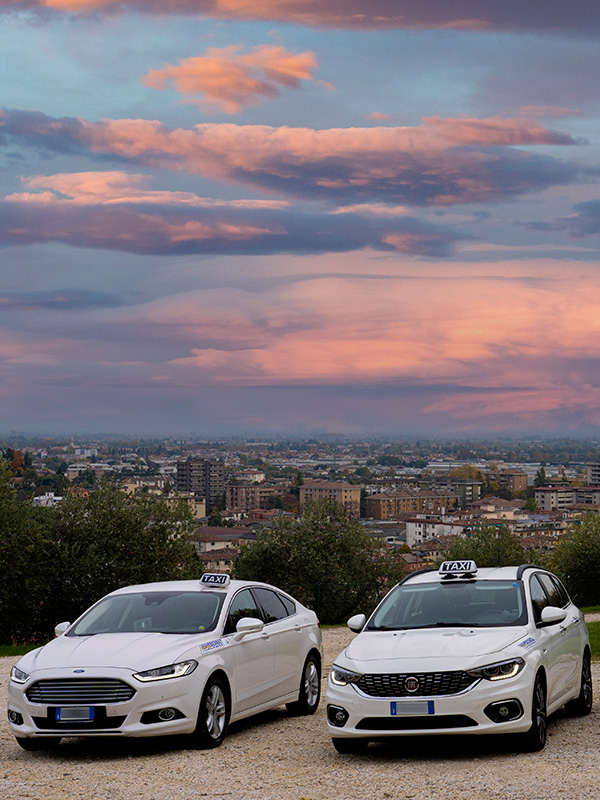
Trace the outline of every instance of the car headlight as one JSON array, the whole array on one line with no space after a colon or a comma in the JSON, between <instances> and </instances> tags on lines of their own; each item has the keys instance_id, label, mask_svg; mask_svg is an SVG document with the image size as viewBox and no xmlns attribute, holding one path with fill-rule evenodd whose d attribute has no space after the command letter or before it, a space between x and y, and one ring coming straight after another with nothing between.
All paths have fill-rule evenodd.
<instances>
[{"instance_id":1,"label":"car headlight","mask_svg":"<svg viewBox=\"0 0 600 800\"><path fill-rule=\"evenodd\" d=\"M494 681L502 680L511 678L517 675L525 666L525 661L521 658L515 658L506 661L498 662L479 668L467 671L467 674L473 677Z\"/></svg>"},{"instance_id":2,"label":"car headlight","mask_svg":"<svg viewBox=\"0 0 600 800\"><path fill-rule=\"evenodd\" d=\"M339 686L342 686L353 683L357 683L361 679L362 675L340 667L334 664L332 667L330 675L332 683Z\"/></svg>"},{"instance_id":3,"label":"car headlight","mask_svg":"<svg viewBox=\"0 0 600 800\"><path fill-rule=\"evenodd\" d=\"M23 684L29 679L30 675L21 670L17 666L13 666L10 675L10 679L14 682L19 684Z\"/></svg>"},{"instance_id":4,"label":"car headlight","mask_svg":"<svg viewBox=\"0 0 600 800\"><path fill-rule=\"evenodd\" d=\"M145 682L176 678L188 675L194 671L198 664L194 659L181 662L133 674L133 677L140 681Z\"/></svg>"}]
</instances>

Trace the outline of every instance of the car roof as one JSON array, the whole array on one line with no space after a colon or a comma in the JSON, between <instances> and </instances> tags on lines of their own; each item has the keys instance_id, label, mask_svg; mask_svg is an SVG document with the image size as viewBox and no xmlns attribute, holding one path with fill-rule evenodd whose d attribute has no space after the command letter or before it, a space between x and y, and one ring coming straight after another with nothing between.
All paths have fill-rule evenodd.
<instances>
[{"instance_id":1,"label":"car roof","mask_svg":"<svg viewBox=\"0 0 600 800\"><path fill-rule=\"evenodd\" d=\"M268 584L254 581L230 580L226 585L213 585L201 583L199 577L198 579L155 582L128 586L120 588L110 593L110 595L114 595L143 592L146 591L165 592L178 591L199 592L214 591L229 593L233 593L241 588L248 587L263 587L279 591L287 596L286 592Z\"/></svg>"},{"instance_id":2,"label":"car roof","mask_svg":"<svg viewBox=\"0 0 600 800\"><path fill-rule=\"evenodd\" d=\"M527 571L535 570L547 572L544 568L530 564L525 565L495 567L485 568L477 568L476 572L469 578L457 578L453 580L447 578L441 575L438 570L434 568L413 573L408 575L402 582L403 584L408 583L461 583L467 580L473 581L494 580L515 580L522 579L523 573Z\"/></svg>"}]
</instances>

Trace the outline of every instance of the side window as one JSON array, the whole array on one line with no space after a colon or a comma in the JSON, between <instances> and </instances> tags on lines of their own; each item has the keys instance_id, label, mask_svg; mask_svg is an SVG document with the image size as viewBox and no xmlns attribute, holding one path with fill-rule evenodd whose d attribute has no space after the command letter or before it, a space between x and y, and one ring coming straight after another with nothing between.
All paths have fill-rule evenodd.
<instances>
[{"instance_id":1,"label":"side window","mask_svg":"<svg viewBox=\"0 0 600 800\"><path fill-rule=\"evenodd\" d=\"M539 574L538 577L549 598L549 605L561 608L566 605L557 585L551 578L551 576L544 574Z\"/></svg>"},{"instance_id":2,"label":"side window","mask_svg":"<svg viewBox=\"0 0 600 800\"><path fill-rule=\"evenodd\" d=\"M233 633L239 620L246 617L262 619L262 616L255 601L250 589L243 589L235 595L230 607L227 620L224 631L224 634Z\"/></svg>"},{"instance_id":3,"label":"side window","mask_svg":"<svg viewBox=\"0 0 600 800\"><path fill-rule=\"evenodd\" d=\"M270 590L262 588L255 588L254 590L262 608L265 613L265 622L270 623L285 618L289 616L286 608L280 596L274 592Z\"/></svg>"},{"instance_id":4,"label":"side window","mask_svg":"<svg viewBox=\"0 0 600 800\"><path fill-rule=\"evenodd\" d=\"M288 615L291 616L296 613L296 605L291 599L286 597L282 595L278 595L285 607Z\"/></svg>"},{"instance_id":5,"label":"side window","mask_svg":"<svg viewBox=\"0 0 600 800\"><path fill-rule=\"evenodd\" d=\"M555 576L549 576L552 582L556 585L557 589L562 601L561 606L565 607L571 603L571 600L565 588L559 579Z\"/></svg>"},{"instance_id":6,"label":"side window","mask_svg":"<svg viewBox=\"0 0 600 800\"><path fill-rule=\"evenodd\" d=\"M537 623L541 621L541 615L543 608L549 605L548 598L539 580L539 576L536 574L530 578L530 588L535 622Z\"/></svg>"}]
</instances>

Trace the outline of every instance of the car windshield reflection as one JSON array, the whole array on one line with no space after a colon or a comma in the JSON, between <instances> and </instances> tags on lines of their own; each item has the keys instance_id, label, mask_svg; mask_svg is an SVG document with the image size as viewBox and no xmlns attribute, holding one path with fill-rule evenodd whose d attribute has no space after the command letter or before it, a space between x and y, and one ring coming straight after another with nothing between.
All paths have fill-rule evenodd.
<instances>
[{"instance_id":1,"label":"car windshield reflection","mask_svg":"<svg viewBox=\"0 0 600 800\"><path fill-rule=\"evenodd\" d=\"M106 597L90 609L75 625L69 632L68 636L88 636L106 633L135 633L196 634L212 631L216 626L225 594L214 592L172 592L142 592Z\"/></svg>"},{"instance_id":2,"label":"car windshield reflection","mask_svg":"<svg viewBox=\"0 0 600 800\"><path fill-rule=\"evenodd\" d=\"M490 580L474 582L424 584L399 586L389 594L368 623L367 630L400 630L442 627L493 627L516 626L526 624L527 616L522 587L519 581Z\"/></svg>"}]
</instances>

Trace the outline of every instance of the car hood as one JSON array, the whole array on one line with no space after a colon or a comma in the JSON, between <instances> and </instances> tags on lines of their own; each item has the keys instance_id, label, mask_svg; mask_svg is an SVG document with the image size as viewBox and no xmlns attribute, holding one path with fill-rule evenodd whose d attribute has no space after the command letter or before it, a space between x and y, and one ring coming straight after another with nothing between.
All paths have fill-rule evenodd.
<instances>
[{"instance_id":1,"label":"car hood","mask_svg":"<svg viewBox=\"0 0 600 800\"><path fill-rule=\"evenodd\" d=\"M345 650L345 656L355 662L379 662L387 660L437 660L454 657L462 660L497 653L524 639L527 635L527 628L521 627L490 629L465 628L435 629L420 629L401 631L367 631L358 635Z\"/></svg>"},{"instance_id":2,"label":"car hood","mask_svg":"<svg viewBox=\"0 0 600 800\"><path fill-rule=\"evenodd\" d=\"M184 655L190 658L190 653L197 647L199 656L201 644L211 640L214 634L204 636L151 633L110 633L83 637L61 636L42 647L25 655L19 662L19 668L29 673L38 670L69 668L86 668L101 667L124 668L136 671L170 664L175 662Z\"/></svg>"}]
</instances>

